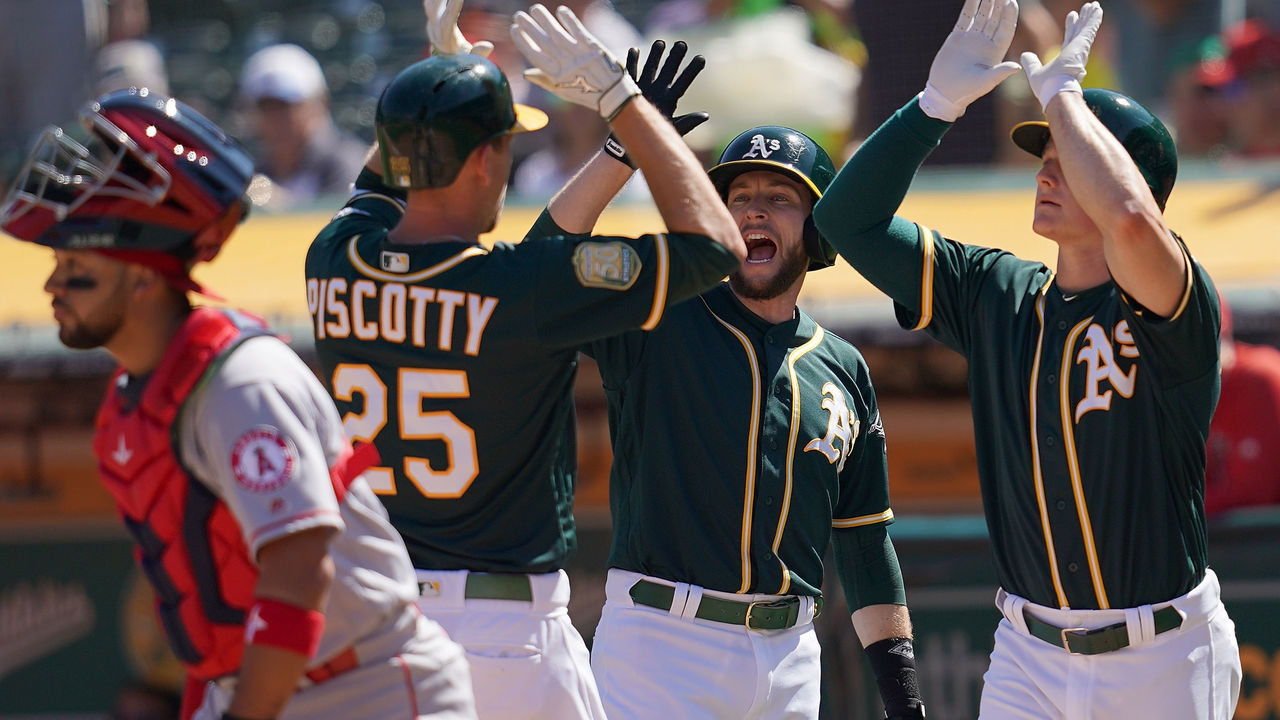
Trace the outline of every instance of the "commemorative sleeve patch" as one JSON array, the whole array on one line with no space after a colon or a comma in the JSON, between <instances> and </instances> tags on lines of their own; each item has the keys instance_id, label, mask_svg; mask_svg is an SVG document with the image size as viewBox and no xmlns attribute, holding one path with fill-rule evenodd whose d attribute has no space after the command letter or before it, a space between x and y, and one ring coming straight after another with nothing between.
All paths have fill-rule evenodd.
<instances>
[{"instance_id":1,"label":"commemorative sleeve patch","mask_svg":"<svg viewBox=\"0 0 1280 720\"><path fill-rule=\"evenodd\" d=\"M268 492L278 489L290 480L297 464L296 453L291 445L275 427L259 426L244 433L235 443L231 452L231 465L236 481L241 487L254 492Z\"/></svg>"},{"instance_id":2,"label":"commemorative sleeve patch","mask_svg":"<svg viewBox=\"0 0 1280 720\"><path fill-rule=\"evenodd\" d=\"M581 285L588 287L616 290L627 290L634 284L640 273L642 266L640 259L634 248L622 241L602 242L585 241L576 246L573 257L575 273Z\"/></svg>"}]
</instances>

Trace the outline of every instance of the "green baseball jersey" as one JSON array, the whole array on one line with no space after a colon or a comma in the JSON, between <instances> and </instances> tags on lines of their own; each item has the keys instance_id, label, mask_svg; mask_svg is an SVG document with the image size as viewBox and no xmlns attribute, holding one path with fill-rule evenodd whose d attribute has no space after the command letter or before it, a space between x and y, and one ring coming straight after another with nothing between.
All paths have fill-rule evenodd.
<instances>
[{"instance_id":1,"label":"green baseball jersey","mask_svg":"<svg viewBox=\"0 0 1280 720\"><path fill-rule=\"evenodd\" d=\"M628 333L592 343L584 350L598 361L607 396L614 451L610 496L614 528L610 566L726 592L818 595L823 582L823 558L835 528L841 577L851 589L851 606L904 601L895 554L866 564L867 544L877 553L893 514L889 505L884 432L865 360L852 345L820 327L800 310L791 321L773 325L751 313L725 284L669 309L660 327L649 333Z\"/></svg>"},{"instance_id":2,"label":"green baseball jersey","mask_svg":"<svg viewBox=\"0 0 1280 720\"><path fill-rule=\"evenodd\" d=\"M572 506L576 475L575 415L572 396L578 345L604 335L657 325L668 305L709 287L737 266L733 255L703 235L649 235L636 239L605 237L528 237L520 244L497 243L490 249L467 243L394 244L386 236L404 213L401 199L364 174L355 195L311 244L306 259L306 288L319 362L351 438L374 443L381 455L380 465L366 473L405 541L415 566L422 569L465 569L501 572L545 572L561 568L576 544Z\"/></svg>"},{"instance_id":3,"label":"green baseball jersey","mask_svg":"<svg viewBox=\"0 0 1280 720\"><path fill-rule=\"evenodd\" d=\"M950 125L925 117L913 100L877 131L837 177L814 213L820 230L857 270L893 299L900 324L922 330L968 358L968 374L982 494L999 580L1006 589L1042 605L1087 609L1122 608L1163 601L1186 593L1202 579L1207 564L1203 502L1205 443L1219 388L1217 341L1220 313L1213 282L1181 243L1187 267L1182 301L1168 319L1144 310L1112 282L1069 296L1059 291L1050 268L995 249L962 244L894 215L916 168Z\"/></svg>"}]
</instances>

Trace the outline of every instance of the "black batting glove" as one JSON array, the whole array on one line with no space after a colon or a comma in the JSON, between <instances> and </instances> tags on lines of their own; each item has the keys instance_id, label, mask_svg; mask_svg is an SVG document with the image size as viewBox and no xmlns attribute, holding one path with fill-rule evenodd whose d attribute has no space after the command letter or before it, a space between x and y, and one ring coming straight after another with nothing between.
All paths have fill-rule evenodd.
<instances>
[{"instance_id":1,"label":"black batting glove","mask_svg":"<svg viewBox=\"0 0 1280 720\"><path fill-rule=\"evenodd\" d=\"M629 48L626 63L626 70L636 82L644 97L672 122L678 133L683 136L709 119L709 113L698 112L675 116L677 103L705 65L705 57L696 54L677 77L677 72L687 53L687 44L683 41L675 41L664 63L661 58L667 45L660 39L653 42L642 73L638 71L639 49ZM634 166L624 148L611 133L604 145L604 152L633 168Z\"/></svg>"}]
</instances>

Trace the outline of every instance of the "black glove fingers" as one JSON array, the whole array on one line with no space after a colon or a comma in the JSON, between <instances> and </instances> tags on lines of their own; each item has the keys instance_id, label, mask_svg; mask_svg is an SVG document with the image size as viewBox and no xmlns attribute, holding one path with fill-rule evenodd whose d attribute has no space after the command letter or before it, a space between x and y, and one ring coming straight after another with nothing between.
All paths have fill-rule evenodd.
<instances>
[{"instance_id":1,"label":"black glove fingers","mask_svg":"<svg viewBox=\"0 0 1280 720\"><path fill-rule=\"evenodd\" d=\"M657 86L664 89L669 88L675 78L680 65L682 63L687 52L687 44L683 41L678 41L673 44L671 49L656 81ZM677 94L673 100L679 97Z\"/></svg>"},{"instance_id":2,"label":"black glove fingers","mask_svg":"<svg viewBox=\"0 0 1280 720\"><path fill-rule=\"evenodd\" d=\"M632 78L634 80L638 80L638 69L637 71L639 51L638 48L628 48L625 66L628 73Z\"/></svg>"},{"instance_id":3,"label":"black glove fingers","mask_svg":"<svg viewBox=\"0 0 1280 720\"><path fill-rule=\"evenodd\" d=\"M694 56L690 61L681 74L671 86L671 95L674 101L680 99L696 77L705 67L706 63L704 57L700 54Z\"/></svg>"},{"instance_id":4,"label":"black glove fingers","mask_svg":"<svg viewBox=\"0 0 1280 720\"><path fill-rule=\"evenodd\" d=\"M679 134L683 136L695 128L709 120L709 113L705 112L695 112L675 117L672 121L673 125Z\"/></svg>"},{"instance_id":5,"label":"black glove fingers","mask_svg":"<svg viewBox=\"0 0 1280 720\"><path fill-rule=\"evenodd\" d=\"M663 40L659 39L654 41L652 45L644 67L643 73L638 80L638 84L647 97L652 101L654 99L649 96L649 91L654 87L654 78L657 72L659 63L666 45Z\"/></svg>"}]
</instances>

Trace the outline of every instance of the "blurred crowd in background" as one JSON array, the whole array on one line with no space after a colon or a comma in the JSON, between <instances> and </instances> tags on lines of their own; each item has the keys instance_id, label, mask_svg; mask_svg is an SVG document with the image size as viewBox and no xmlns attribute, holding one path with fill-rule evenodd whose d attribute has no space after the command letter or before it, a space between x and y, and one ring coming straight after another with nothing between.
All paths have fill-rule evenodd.
<instances>
[{"instance_id":1,"label":"blurred crowd in background","mask_svg":"<svg viewBox=\"0 0 1280 720\"><path fill-rule=\"evenodd\" d=\"M109 90L136 85L168 92L201 110L246 143L271 181L256 189L255 202L272 209L304 208L346 186L372 138L376 96L397 70L428 53L420 1L416 0L10 0L0 4L4 72L0 80L0 165L9 179L37 131L51 122L66 122L86 100ZM610 0L565 0L621 60L631 46L646 50L653 38L682 39L708 59L707 70L686 96L685 107L710 111L713 120L689 135L689 143L709 159L741 128L756 124L790 124L815 136L836 155L847 157L861 138L923 86L933 54L950 29L962 0ZM1119 89L1155 110L1175 132L1183 158L1266 158L1280 153L1280 0L1103 0L1106 15L1085 84ZM552 131L521 137L511 193L530 202L542 202L599 146L607 129L595 115L563 104L520 78L524 63L507 38L510 13L525 6L521 0L467 0L460 25L468 37L495 42L494 59L510 76L518 101L544 107L553 117ZM1026 86L1014 80L972 106L930 162L934 165L1024 164L1031 159L1005 140L1006 128L1040 113ZM1023 0L1012 57L1027 49L1052 56L1061 20L1076 0ZM745 88L771 99L767 106L743 102Z\"/></svg>"}]
</instances>

